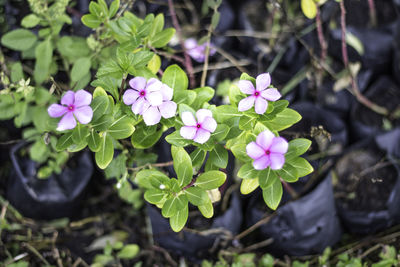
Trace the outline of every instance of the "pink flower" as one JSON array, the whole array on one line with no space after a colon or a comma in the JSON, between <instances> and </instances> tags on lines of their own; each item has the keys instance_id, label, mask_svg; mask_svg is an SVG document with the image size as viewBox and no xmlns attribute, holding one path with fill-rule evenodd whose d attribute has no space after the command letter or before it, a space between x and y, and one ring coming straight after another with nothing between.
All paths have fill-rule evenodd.
<instances>
[{"instance_id":1,"label":"pink flower","mask_svg":"<svg viewBox=\"0 0 400 267\"><path fill-rule=\"evenodd\" d=\"M182 120L185 126L181 127L180 132L181 136L186 139L191 139L198 143L202 144L206 142L210 137L212 132L214 132L217 126L216 120L212 117L212 112L207 109L201 109L196 112L197 121L192 113L188 111L182 113Z\"/></svg>"},{"instance_id":2,"label":"pink flower","mask_svg":"<svg viewBox=\"0 0 400 267\"><path fill-rule=\"evenodd\" d=\"M84 90L78 90L77 92L67 91L61 100L61 105L57 104L53 104L48 108L48 112L49 116L54 118L63 116L61 120L59 121L57 129L59 131L67 130L75 128L76 124L77 124L75 118L82 124L87 124L92 120L93 114L93 109L89 106L92 100L92 95Z\"/></svg>"},{"instance_id":3,"label":"pink flower","mask_svg":"<svg viewBox=\"0 0 400 267\"><path fill-rule=\"evenodd\" d=\"M247 155L253 159L253 165L256 170L261 170L265 169L269 167L273 170L277 170L282 168L285 162L284 154L288 151L288 142L284 138L280 137L275 137L273 133L268 130L262 132L257 136L256 141L249 143L246 147Z\"/></svg>"},{"instance_id":4,"label":"pink flower","mask_svg":"<svg viewBox=\"0 0 400 267\"><path fill-rule=\"evenodd\" d=\"M257 76L256 81L256 89L252 82L247 80L240 80L238 85L241 91L246 94L251 95L239 101L238 110L243 111L249 110L255 103L255 112L259 114L263 114L267 111L268 104L267 100L271 101L275 101L279 99L281 95L277 89L273 88L268 88L271 83L271 78L269 73L264 73Z\"/></svg>"},{"instance_id":5,"label":"pink flower","mask_svg":"<svg viewBox=\"0 0 400 267\"><path fill-rule=\"evenodd\" d=\"M184 43L185 48L190 57L192 57L195 61L200 62L204 62L205 58L206 48L206 43L199 45L195 39L191 38L187 39L186 39ZM210 46L209 55L214 55L216 51L216 50Z\"/></svg>"},{"instance_id":6,"label":"pink flower","mask_svg":"<svg viewBox=\"0 0 400 267\"><path fill-rule=\"evenodd\" d=\"M126 90L123 96L123 102L127 105L132 105L132 111L134 114L143 115L144 122L149 126L154 125L160 122L161 117L168 118L175 116L177 104L171 100L173 96L173 89L154 78L149 79L148 81L143 77L135 77L128 82L133 89Z\"/></svg>"}]
</instances>

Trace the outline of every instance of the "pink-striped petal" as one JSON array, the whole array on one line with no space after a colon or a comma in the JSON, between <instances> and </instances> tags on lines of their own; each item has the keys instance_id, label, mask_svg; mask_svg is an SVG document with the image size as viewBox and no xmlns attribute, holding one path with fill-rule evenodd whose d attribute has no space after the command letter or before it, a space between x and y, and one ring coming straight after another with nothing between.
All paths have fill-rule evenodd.
<instances>
[{"instance_id":1,"label":"pink-striped petal","mask_svg":"<svg viewBox=\"0 0 400 267\"><path fill-rule=\"evenodd\" d=\"M177 104L175 102L171 101L168 101L164 102L158 107L162 116L162 117L166 118L170 118L175 116L177 108Z\"/></svg>"},{"instance_id":2,"label":"pink-striped petal","mask_svg":"<svg viewBox=\"0 0 400 267\"><path fill-rule=\"evenodd\" d=\"M143 97L139 97L132 105L132 112L135 114L140 114L140 115L148 108L149 104L147 100Z\"/></svg>"},{"instance_id":3,"label":"pink-striped petal","mask_svg":"<svg viewBox=\"0 0 400 267\"><path fill-rule=\"evenodd\" d=\"M126 90L123 96L123 102L127 105L131 105L137 100L140 95L138 91L130 89Z\"/></svg>"},{"instance_id":4,"label":"pink-striped petal","mask_svg":"<svg viewBox=\"0 0 400 267\"><path fill-rule=\"evenodd\" d=\"M150 107L143 113L143 117L145 124L149 126L154 125L160 122L161 118L161 115L157 107L152 107L154 106Z\"/></svg>"},{"instance_id":5,"label":"pink-striped petal","mask_svg":"<svg viewBox=\"0 0 400 267\"><path fill-rule=\"evenodd\" d=\"M173 95L173 89L168 86L169 85L163 84L161 88L161 92L163 96L163 100L166 101L168 101L172 99Z\"/></svg>"},{"instance_id":6,"label":"pink-striped petal","mask_svg":"<svg viewBox=\"0 0 400 267\"><path fill-rule=\"evenodd\" d=\"M183 138L187 139L191 139L191 140L195 137L197 130L197 128L192 126L182 126L180 130L180 134Z\"/></svg>"},{"instance_id":7,"label":"pink-striped petal","mask_svg":"<svg viewBox=\"0 0 400 267\"><path fill-rule=\"evenodd\" d=\"M270 165L270 161L269 157L265 155L253 161L253 167L257 170L261 170L265 169Z\"/></svg>"},{"instance_id":8,"label":"pink-striped petal","mask_svg":"<svg viewBox=\"0 0 400 267\"><path fill-rule=\"evenodd\" d=\"M258 91L262 91L266 89L271 83L271 78L269 73L265 73L258 75L256 79L256 90Z\"/></svg>"},{"instance_id":9,"label":"pink-striped petal","mask_svg":"<svg viewBox=\"0 0 400 267\"><path fill-rule=\"evenodd\" d=\"M206 130L212 133L213 132L216 130L217 124L217 123L214 118L210 117L206 117L202 123L201 124L201 128Z\"/></svg>"},{"instance_id":10,"label":"pink-striped petal","mask_svg":"<svg viewBox=\"0 0 400 267\"><path fill-rule=\"evenodd\" d=\"M201 129L198 129L195 136L193 140L198 143L202 144L206 142L208 139L209 141L210 135L211 135L209 131L205 130L200 128Z\"/></svg>"},{"instance_id":11,"label":"pink-striped petal","mask_svg":"<svg viewBox=\"0 0 400 267\"><path fill-rule=\"evenodd\" d=\"M74 103L75 107L79 107L86 106L90 105L90 104L92 100L92 95L88 92L84 90L78 90L75 94L75 98Z\"/></svg>"},{"instance_id":12,"label":"pink-striped petal","mask_svg":"<svg viewBox=\"0 0 400 267\"><path fill-rule=\"evenodd\" d=\"M49 116L54 118L59 117L65 114L68 110L68 108L64 106L57 104L51 104L53 105L49 106L48 111Z\"/></svg>"},{"instance_id":13,"label":"pink-striped petal","mask_svg":"<svg viewBox=\"0 0 400 267\"><path fill-rule=\"evenodd\" d=\"M258 135L256 139L256 143L263 149L266 151L269 150L270 147L272 142L275 137L273 133L271 131L267 130L265 130Z\"/></svg>"},{"instance_id":14,"label":"pink-striped petal","mask_svg":"<svg viewBox=\"0 0 400 267\"><path fill-rule=\"evenodd\" d=\"M257 99L255 101L255 112L258 114L264 114L266 111L268 106L268 102L263 98L261 97L257 97Z\"/></svg>"},{"instance_id":15,"label":"pink-striped petal","mask_svg":"<svg viewBox=\"0 0 400 267\"><path fill-rule=\"evenodd\" d=\"M281 98L281 95L279 91L275 88L269 88L261 92L261 96L266 99L270 101L275 101Z\"/></svg>"},{"instance_id":16,"label":"pink-striped petal","mask_svg":"<svg viewBox=\"0 0 400 267\"><path fill-rule=\"evenodd\" d=\"M148 92L146 96L147 101L153 106L157 106L161 105L163 101L163 97L161 92L157 91L152 91L154 92Z\"/></svg>"},{"instance_id":17,"label":"pink-striped petal","mask_svg":"<svg viewBox=\"0 0 400 267\"><path fill-rule=\"evenodd\" d=\"M146 91L147 92L151 92L160 91L163 85L158 79L152 78L147 82Z\"/></svg>"},{"instance_id":18,"label":"pink-striped petal","mask_svg":"<svg viewBox=\"0 0 400 267\"><path fill-rule=\"evenodd\" d=\"M276 137L274 138L273 139L271 145L269 149L271 152L275 153L279 153L284 154L287 152L288 148L288 143L284 138L280 137Z\"/></svg>"},{"instance_id":19,"label":"pink-striped petal","mask_svg":"<svg viewBox=\"0 0 400 267\"><path fill-rule=\"evenodd\" d=\"M265 155L265 151L255 142L250 142L246 147L246 149L247 155L253 159L257 159Z\"/></svg>"},{"instance_id":20,"label":"pink-striped petal","mask_svg":"<svg viewBox=\"0 0 400 267\"><path fill-rule=\"evenodd\" d=\"M254 86L252 82L248 80L241 80L238 82L238 86L240 90L242 93L252 95L255 91L255 90Z\"/></svg>"},{"instance_id":21,"label":"pink-striped petal","mask_svg":"<svg viewBox=\"0 0 400 267\"><path fill-rule=\"evenodd\" d=\"M62 118L58 124L57 130L60 131L62 131L72 129L76 127L76 121L73 115L73 112L67 112Z\"/></svg>"},{"instance_id":22,"label":"pink-striped petal","mask_svg":"<svg viewBox=\"0 0 400 267\"><path fill-rule=\"evenodd\" d=\"M61 99L61 104L64 105L68 106L74 104L74 102L75 98L74 100L75 93L72 91L67 91Z\"/></svg>"},{"instance_id":23,"label":"pink-striped petal","mask_svg":"<svg viewBox=\"0 0 400 267\"><path fill-rule=\"evenodd\" d=\"M277 170L282 168L285 162L285 159L283 155L279 153L272 153L269 155L270 159L270 166L272 170Z\"/></svg>"},{"instance_id":24,"label":"pink-striped petal","mask_svg":"<svg viewBox=\"0 0 400 267\"><path fill-rule=\"evenodd\" d=\"M196 113L196 115L198 123L202 124L207 117L211 117L212 119L212 114L211 110L205 109L199 109Z\"/></svg>"},{"instance_id":25,"label":"pink-striped petal","mask_svg":"<svg viewBox=\"0 0 400 267\"><path fill-rule=\"evenodd\" d=\"M254 96L250 96L245 98L240 101L238 106L238 110L242 112L248 110L253 106L256 99L256 97Z\"/></svg>"},{"instance_id":26,"label":"pink-striped petal","mask_svg":"<svg viewBox=\"0 0 400 267\"><path fill-rule=\"evenodd\" d=\"M89 106L83 106L78 108L73 112L75 116L81 124L85 124L89 123L92 119L93 115L93 111L91 107Z\"/></svg>"},{"instance_id":27,"label":"pink-striped petal","mask_svg":"<svg viewBox=\"0 0 400 267\"><path fill-rule=\"evenodd\" d=\"M194 117L192 113L188 111L184 111L186 112L182 112L182 122L183 122L185 126L196 126L197 124L197 122Z\"/></svg>"},{"instance_id":28,"label":"pink-striped petal","mask_svg":"<svg viewBox=\"0 0 400 267\"><path fill-rule=\"evenodd\" d=\"M139 91L145 89L147 81L146 80L144 77L136 77L132 79L129 82L130 87L134 89Z\"/></svg>"}]
</instances>

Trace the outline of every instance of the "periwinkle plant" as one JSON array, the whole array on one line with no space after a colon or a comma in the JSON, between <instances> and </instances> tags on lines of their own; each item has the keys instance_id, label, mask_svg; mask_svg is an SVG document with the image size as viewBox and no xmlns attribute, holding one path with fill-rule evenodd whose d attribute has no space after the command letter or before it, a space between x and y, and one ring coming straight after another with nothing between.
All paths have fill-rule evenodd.
<instances>
[{"instance_id":1,"label":"periwinkle plant","mask_svg":"<svg viewBox=\"0 0 400 267\"><path fill-rule=\"evenodd\" d=\"M312 167L301 155L307 151L312 142L301 138L287 141L279 136L279 132L299 121L301 117L295 110L288 108L288 101L282 100L279 91L271 86L271 76L267 73L260 74L256 80L245 73L241 75L239 83L231 86L229 90L229 104L216 106L208 102L214 97L215 89L207 87L188 89L188 75L177 65L171 65L159 73L161 58L157 53L159 49L165 48L176 31L171 28L164 29L164 16L149 14L143 21L127 10L114 18L119 8L119 1L115 1L108 7L104 1L91 2L90 13L82 17L82 22L102 36L95 40L95 52L110 43L115 54L104 63L99 65L95 79L90 83L95 89L91 95L85 90L57 94L62 103L40 108L48 111L47 120L51 117L61 117L57 127L46 128L46 134L56 139L54 146L56 150L74 152L89 148L95 155L95 162L107 175L118 179L118 187L124 188L129 179L138 184L144 191L145 200L159 207L163 216L169 219L173 231L180 231L188 220L189 203L197 207L205 217L212 218L214 211L210 191L215 191L228 179L224 171L228 164L228 151L231 151L241 166L236 176L242 178L241 193L248 194L260 186L266 203L272 210L277 208L282 196L282 182L294 182L313 171ZM170 145L176 177L169 177L153 163L155 159L151 150L167 130L171 133L164 138ZM114 149L122 150L120 154L114 158ZM92 42L95 37L91 36L88 41ZM60 103L52 98L51 103Z\"/></svg>"}]
</instances>

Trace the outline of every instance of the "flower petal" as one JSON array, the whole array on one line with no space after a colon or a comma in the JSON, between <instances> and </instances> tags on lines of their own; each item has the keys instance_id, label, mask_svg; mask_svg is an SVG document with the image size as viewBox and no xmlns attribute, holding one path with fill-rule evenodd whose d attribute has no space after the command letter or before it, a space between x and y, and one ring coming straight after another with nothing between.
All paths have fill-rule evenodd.
<instances>
[{"instance_id":1,"label":"flower petal","mask_svg":"<svg viewBox=\"0 0 400 267\"><path fill-rule=\"evenodd\" d=\"M204 122L205 118L210 117L212 118L213 116L211 110L205 109L199 109L196 113L196 115L198 123L202 124Z\"/></svg>"},{"instance_id":2,"label":"flower petal","mask_svg":"<svg viewBox=\"0 0 400 267\"><path fill-rule=\"evenodd\" d=\"M74 92L70 90L71 91L67 91L61 99L61 103L62 105L66 105L66 106L74 104L74 98L75 94Z\"/></svg>"},{"instance_id":3,"label":"flower petal","mask_svg":"<svg viewBox=\"0 0 400 267\"><path fill-rule=\"evenodd\" d=\"M196 134L197 130L197 128L192 126L182 126L180 130L180 134L183 138L187 139L191 139L192 140Z\"/></svg>"},{"instance_id":4,"label":"flower petal","mask_svg":"<svg viewBox=\"0 0 400 267\"><path fill-rule=\"evenodd\" d=\"M253 167L257 170L261 170L265 169L269 166L271 162L268 156L265 155L253 161Z\"/></svg>"},{"instance_id":5,"label":"flower petal","mask_svg":"<svg viewBox=\"0 0 400 267\"><path fill-rule=\"evenodd\" d=\"M132 79L129 82L130 87L139 91L145 89L147 83L145 78L143 77L136 77Z\"/></svg>"},{"instance_id":6,"label":"flower petal","mask_svg":"<svg viewBox=\"0 0 400 267\"><path fill-rule=\"evenodd\" d=\"M163 100L166 101L171 100L173 96L173 89L168 86L169 85L163 84L161 88L161 92L163 96Z\"/></svg>"},{"instance_id":7,"label":"flower petal","mask_svg":"<svg viewBox=\"0 0 400 267\"><path fill-rule=\"evenodd\" d=\"M163 101L163 97L161 92L157 91L152 91L154 92L148 92L146 96L147 101L153 106L157 106L161 105Z\"/></svg>"},{"instance_id":8,"label":"flower petal","mask_svg":"<svg viewBox=\"0 0 400 267\"><path fill-rule=\"evenodd\" d=\"M201 129L198 129L196 134L193 140L198 143L202 144L206 142L210 137L210 135L211 135L209 131L205 130L200 128Z\"/></svg>"},{"instance_id":9,"label":"flower petal","mask_svg":"<svg viewBox=\"0 0 400 267\"><path fill-rule=\"evenodd\" d=\"M194 117L192 113L188 111L184 111L186 112L182 112L181 117L182 115L182 120L185 126L196 126L197 122Z\"/></svg>"},{"instance_id":10,"label":"flower petal","mask_svg":"<svg viewBox=\"0 0 400 267\"><path fill-rule=\"evenodd\" d=\"M68 110L68 108L64 106L57 104L51 104L53 105L49 106L48 111L49 116L54 118L59 117L65 114Z\"/></svg>"},{"instance_id":11,"label":"flower petal","mask_svg":"<svg viewBox=\"0 0 400 267\"><path fill-rule=\"evenodd\" d=\"M158 79L152 78L147 82L146 91L147 93L151 92L160 91L163 85Z\"/></svg>"},{"instance_id":12,"label":"flower petal","mask_svg":"<svg viewBox=\"0 0 400 267\"><path fill-rule=\"evenodd\" d=\"M241 92L249 95L253 94L255 90L254 86L252 82L248 80L241 80L238 82L238 86Z\"/></svg>"},{"instance_id":13,"label":"flower petal","mask_svg":"<svg viewBox=\"0 0 400 267\"><path fill-rule=\"evenodd\" d=\"M175 102L171 101L167 101L165 102L164 102L158 107L162 116L163 117L167 119L168 118L174 117L176 113L177 108L177 104Z\"/></svg>"},{"instance_id":14,"label":"flower petal","mask_svg":"<svg viewBox=\"0 0 400 267\"><path fill-rule=\"evenodd\" d=\"M256 79L256 90L258 91L262 91L266 89L271 83L271 78L269 73L265 73L258 75Z\"/></svg>"},{"instance_id":15,"label":"flower petal","mask_svg":"<svg viewBox=\"0 0 400 267\"><path fill-rule=\"evenodd\" d=\"M264 114L266 111L268 106L268 102L263 98L262 97L258 97L255 101L255 112L258 114Z\"/></svg>"},{"instance_id":16,"label":"flower petal","mask_svg":"<svg viewBox=\"0 0 400 267\"><path fill-rule=\"evenodd\" d=\"M271 152L276 153L284 154L287 152L288 148L288 143L284 138L280 137L277 137L273 138L273 139L269 149Z\"/></svg>"},{"instance_id":17,"label":"flower petal","mask_svg":"<svg viewBox=\"0 0 400 267\"><path fill-rule=\"evenodd\" d=\"M272 142L275 137L273 133L271 131L267 130L265 130L258 135L256 139L256 142L260 147L266 151L267 149L268 151L270 147Z\"/></svg>"},{"instance_id":18,"label":"flower petal","mask_svg":"<svg viewBox=\"0 0 400 267\"><path fill-rule=\"evenodd\" d=\"M138 91L130 89L126 90L123 96L123 102L127 105L132 105L137 99L140 95Z\"/></svg>"},{"instance_id":19,"label":"flower petal","mask_svg":"<svg viewBox=\"0 0 400 267\"><path fill-rule=\"evenodd\" d=\"M143 114L143 117L145 124L149 126L154 125L160 122L161 118L161 115L157 107L150 106Z\"/></svg>"},{"instance_id":20,"label":"flower petal","mask_svg":"<svg viewBox=\"0 0 400 267\"><path fill-rule=\"evenodd\" d=\"M253 106L256 99L256 97L254 96L250 96L245 98L240 101L238 106L238 110L242 112L248 110Z\"/></svg>"},{"instance_id":21,"label":"flower petal","mask_svg":"<svg viewBox=\"0 0 400 267\"><path fill-rule=\"evenodd\" d=\"M275 101L282 97L281 96L280 92L277 89L273 88L269 88L261 92L261 96L266 99L270 101Z\"/></svg>"},{"instance_id":22,"label":"flower petal","mask_svg":"<svg viewBox=\"0 0 400 267\"><path fill-rule=\"evenodd\" d=\"M89 123L92 119L93 115L93 111L91 107L89 106L84 106L78 108L73 112L75 116L81 124L85 124Z\"/></svg>"},{"instance_id":23,"label":"flower petal","mask_svg":"<svg viewBox=\"0 0 400 267\"><path fill-rule=\"evenodd\" d=\"M90 104L92 100L92 95L88 92L84 90L78 90L75 94L75 99L74 103L75 107L79 107L86 106L90 105Z\"/></svg>"},{"instance_id":24,"label":"flower petal","mask_svg":"<svg viewBox=\"0 0 400 267\"><path fill-rule=\"evenodd\" d=\"M253 159L257 159L265 155L265 151L255 142L250 142L246 147L246 149L247 155Z\"/></svg>"},{"instance_id":25,"label":"flower petal","mask_svg":"<svg viewBox=\"0 0 400 267\"><path fill-rule=\"evenodd\" d=\"M185 48L187 49L191 49L197 46L197 41L193 38L188 38L190 39L186 39L184 43Z\"/></svg>"},{"instance_id":26,"label":"flower petal","mask_svg":"<svg viewBox=\"0 0 400 267\"><path fill-rule=\"evenodd\" d=\"M270 165L271 169L276 170L281 169L283 166L285 162L285 159L283 155L279 153L272 153L268 156L270 156L270 161L271 161Z\"/></svg>"},{"instance_id":27,"label":"flower petal","mask_svg":"<svg viewBox=\"0 0 400 267\"><path fill-rule=\"evenodd\" d=\"M140 114L140 115L148 108L149 104L147 100L143 97L139 97L132 105L132 112L135 114Z\"/></svg>"},{"instance_id":28,"label":"flower petal","mask_svg":"<svg viewBox=\"0 0 400 267\"><path fill-rule=\"evenodd\" d=\"M201 124L201 128L206 130L212 133L213 132L216 130L217 124L217 123L214 118L210 117L206 117L202 123Z\"/></svg>"},{"instance_id":29,"label":"flower petal","mask_svg":"<svg viewBox=\"0 0 400 267\"><path fill-rule=\"evenodd\" d=\"M76 124L77 124L75 119L73 115L73 112L67 112L63 117L58 124L57 130L60 131L68 130L71 129L75 128Z\"/></svg>"}]
</instances>

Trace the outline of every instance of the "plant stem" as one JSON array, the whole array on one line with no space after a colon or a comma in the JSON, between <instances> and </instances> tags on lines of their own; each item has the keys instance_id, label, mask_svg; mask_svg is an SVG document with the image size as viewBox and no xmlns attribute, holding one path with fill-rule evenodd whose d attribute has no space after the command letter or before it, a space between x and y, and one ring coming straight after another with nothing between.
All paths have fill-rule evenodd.
<instances>
[{"instance_id":1,"label":"plant stem","mask_svg":"<svg viewBox=\"0 0 400 267\"><path fill-rule=\"evenodd\" d=\"M195 80L193 72L193 67L191 59L187 53L186 50L182 36L181 28L180 27L175 10L173 2L173 0L168 0L168 4L171 17L172 17L172 21L178 37L181 47L182 47L185 60L185 67L189 75L190 84L191 88L195 86Z\"/></svg>"},{"instance_id":2,"label":"plant stem","mask_svg":"<svg viewBox=\"0 0 400 267\"><path fill-rule=\"evenodd\" d=\"M296 200L299 196L297 192L285 181L281 178L280 181L281 179L282 184L285 189L291 196L293 200Z\"/></svg>"},{"instance_id":3,"label":"plant stem","mask_svg":"<svg viewBox=\"0 0 400 267\"><path fill-rule=\"evenodd\" d=\"M317 11L316 20L317 28L318 38L321 48L321 61L324 62L326 58L327 54L327 43L324 37L323 32L321 16L321 11L319 6L317 3Z\"/></svg>"},{"instance_id":4,"label":"plant stem","mask_svg":"<svg viewBox=\"0 0 400 267\"><path fill-rule=\"evenodd\" d=\"M145 164L145 165L133 168L127 168L128 170L133 171L137 171L143 169L147 167L164 167L171 166L173 165L173 161L169 161L169 162L158 163L150 164Z\"/></svg>"},{"instance_id":5,"label":"plant stem","mask_svg":"<svg viewBox=\"0 0 400 267\"><path fill-rule=\"evenodd\" d=\"M374 27L377 25L377 19L375 5L374 0L368 0L369 12L371 25Z\"/></svg>"},{"instance_id":6,"label":"plant stem","mask_svg":"<svg viewBox=\"0 0 400 267\"><path fill-rule=\"evenodd\" d=\"M205 60L204 62L202 75L201 79L201 83L200 87L204 87L206 82L207 72L209 60L210 44L212 29L212 25L210 25L208 30L206 46L205 56Z\"/></svg>"},{"instance_id":7,"label":"plant stem","mask_svg":"<svg viewBox=\"0 0 400 267\"><path fill-rule=\"evenodd\" d=\"M120 93L119 91L120 97L121 98L123 93L127 77L125 74L124 76L121 83L120 88Z\"/></svg>"}]
</instances>

